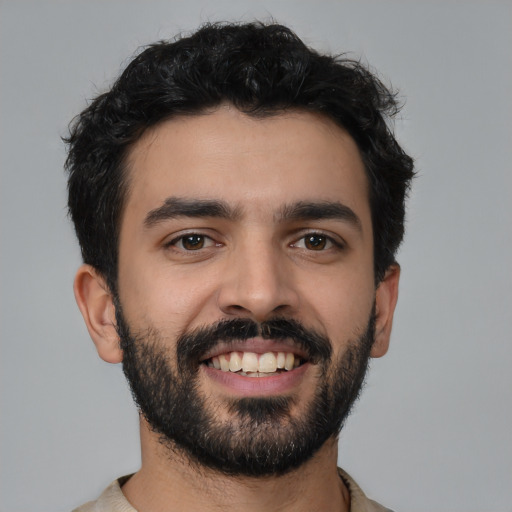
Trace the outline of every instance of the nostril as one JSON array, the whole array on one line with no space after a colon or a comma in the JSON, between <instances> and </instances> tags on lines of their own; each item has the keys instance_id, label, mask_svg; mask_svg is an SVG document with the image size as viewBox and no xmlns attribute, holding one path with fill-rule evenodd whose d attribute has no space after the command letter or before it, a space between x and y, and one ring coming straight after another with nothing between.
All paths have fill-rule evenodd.
<instances>
[{"instance_id":1,"label":"nostril","mask_svg":"<svg viewBox=\"0 0 512 512\"><path fill-rule=\"evenodd\" d=\"M223 308L226 313L239 316L250 316L250 311L242 306L237 304L233 304Z\"/></svg>"}]
</instances>

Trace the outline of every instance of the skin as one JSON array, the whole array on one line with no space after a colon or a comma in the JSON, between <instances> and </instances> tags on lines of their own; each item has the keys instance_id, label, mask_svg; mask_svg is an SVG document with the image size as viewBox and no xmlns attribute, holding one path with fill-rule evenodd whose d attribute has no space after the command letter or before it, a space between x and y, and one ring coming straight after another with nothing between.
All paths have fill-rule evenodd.
<instances>
[{"instance_id":1,"label":"skin","mask_svg":"<svg viewBox=\"0 0 512 512\"><path fill-rule=\"evenodd\" d=\"M391 266L376 290L373 269L373 236L366 175L356 144L346 132L325 117L298 111L260 119L246 116L233 107L225 105L210 114L169 120L149 131L133 146L129 155L129 190L121 225L119 255L119 294L125 317L134 331L152 326L163 334L174 365L176 338L180 333L227 318L248 317L261 321L277 315L294 318L330 337L335 361L365 328L375 302L376 309L376 340L370 356L379 358L387 351L398 291L399 267ZM293 473L280 477L258 479L226 477L209 470L198 471L178 452L168 453L141 418L142 468L122 489L128 499L138 511L221 510L227 506L248 510L349 510L349 493L337 475L337 439L330 439L314 457ZM75 281L75 296L100 356L110 363L123 361L115 328L114 306L108 288L93 267L81 266ZM237 214L231 218L178 216L149 224L144 220L170 198L223 201ZM282 218L283 207L298 202L340 202L354 213L358 222L345 219ZM226 399L244 394L238 387L226 385L199 371L199 389L222 419L229 420ZM317 365L310 365L286 392L297 398L289 414L300 416L313 396L318 376ZM199 250L186 250L179 237L191 233L205 235L205 245ZM304 236L311 233L327 237L328 243L319 251L307 245Z\"/></svg>"}]
</instances>

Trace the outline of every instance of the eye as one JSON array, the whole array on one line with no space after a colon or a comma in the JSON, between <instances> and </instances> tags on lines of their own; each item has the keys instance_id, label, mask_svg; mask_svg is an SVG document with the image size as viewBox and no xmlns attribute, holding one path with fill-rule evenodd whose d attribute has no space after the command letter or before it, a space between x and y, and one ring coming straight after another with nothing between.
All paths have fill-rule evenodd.
<instances>
[{"instance_id":1,"label":"eye","mask_svg":"<svg viewBox=\"0 0 512 512\"><path fill-rule=\"evenodd\" d=\"M304 237L304 244L306 248L310 250L319 251L324 250L328 246L329 242L328 238L322 235L315 234L311 234Z\"/></svg>"},{"instance_id":2,"label":"eye","mask_svg":"<svg viewBox=\"0 0 512 512\"><path fill-rule=\"evenodd\" d=\"M181 236L172 240L168 245L187 251L197 251L204 248L214 245L213 241L210 237L200 234L192 233Z\"/></svg>"},{"instance_id":3,"label":"eye","mask_svg":"<svg viewBox=\"0 0 512 512\"><path fill-rule=\"evenodd\" d=\"M293 247L306 249L310 251L318 251L318 252L330 249L334 246L340 247L342 245L334 242L332 238L326 235L319 233L309 233L302 237L296 242L292 244Z\"/></svg>"}]
</instances>

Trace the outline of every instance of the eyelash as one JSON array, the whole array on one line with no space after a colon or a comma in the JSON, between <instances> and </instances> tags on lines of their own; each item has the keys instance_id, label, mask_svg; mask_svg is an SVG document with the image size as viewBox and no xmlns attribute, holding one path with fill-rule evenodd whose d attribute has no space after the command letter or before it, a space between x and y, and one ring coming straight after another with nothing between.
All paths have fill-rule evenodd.
<instances>
[{"instance_id":1,"label":"eyelash","mask_svg":"<svg viewBox=\"0 0 512 512\"><path fill-rule=\"evenodd\" d=\"M291 247L302 249L312 252L324 252L333 248L341 250L345 248L345 244L322 232L311 231L304 234L294 242L289 245ZM191 232L190 233L186 233L172 239L172 240L165 244L164 248L172 248L184 252L192 253L201 251L203 249L207 249L214 246L221 246L221 243L217 243L209 236L201 233ZM306 246L308 237L310 240L315 237L320 238L324 240L326 245L331 244L329 247L322 247L318 250L313 249L309 249L306 247L298 247L299 242L303 241ZM201 247L195 249L188 249L182 245L187 238L191 239L195 237L201 239L202 243ZM205 243L208 243L207 247L203 247ZM176 246L181 242L181 247Z\"/></svg>"},{"instance_id":2,"label":"eyelash","mask_svg":"<svg viewBox=\"0 0 512 512\"><path fill-rule=\"evenodd\" d=\"M205 248L202 246L195 250L193 249L188 249L183 246L184 241L188 238L189 239L194 237L201 238L204 243L210 242L207 248L213 246L218 246L223 245L215 242L210 236L201 233L193 232L189 232L191 233L186 233L174 238L163 246L166 248L175 248L180 251L193 253ZM182 247L175 247L181 242Z\"/></svg>"},{"instance_id":3,"label":"eyelash","mask_svg":"<svg viewBox=\"0 0 512 512\"><path fill-rule=\"evenodd\" d=\"M305 233L295 242L291 244L291 247L296 247L300 249L304 249L310 252L324 252L330 249L336 249L340 250L345 248L345 244L340 241L331 236L330 236L323 232L315 231L312 231ZM324 239L326 244L331 244L331 246L326 248L324 247L319 250L311 249L306 248L308 247L297 247L298 243L302 241L306 244L308 239L311 239L315 237Z\"/></svg>"}]
</instances>

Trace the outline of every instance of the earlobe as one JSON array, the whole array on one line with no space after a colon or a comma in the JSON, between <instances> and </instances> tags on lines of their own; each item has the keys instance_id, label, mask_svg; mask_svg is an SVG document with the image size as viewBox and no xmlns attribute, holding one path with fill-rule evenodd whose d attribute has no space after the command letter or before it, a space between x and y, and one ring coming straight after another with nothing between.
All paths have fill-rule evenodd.
<instances>
[{"instance_id":1,"label":"earlobe","mask_svg":"<svg viewBox=\"0 0 512 512\"><path fill-rule=\"evenodd\" d=\"M384 277L377 287L375 303L375 341L371 351L371 357L381 357L386 354L389 347L390 338L394 312L398 298L398 289L400 273L400 268L398 264L393 264L387 270Z\"/></svg>"},{"instance_id":2,"label":"earlobe","mask_svg":"<svg viewBox=\"0 0 512 512\"><path fill-rule=\"evenodd\" d=\"M118 363L122 361L122 351L119 344L119 337L116 330L115 309L112 295L102 276L91 265L82 265L77 272L74 283L74 294L90 335L101 358L107 362Z\"/></svg>"}]
</instances>

